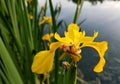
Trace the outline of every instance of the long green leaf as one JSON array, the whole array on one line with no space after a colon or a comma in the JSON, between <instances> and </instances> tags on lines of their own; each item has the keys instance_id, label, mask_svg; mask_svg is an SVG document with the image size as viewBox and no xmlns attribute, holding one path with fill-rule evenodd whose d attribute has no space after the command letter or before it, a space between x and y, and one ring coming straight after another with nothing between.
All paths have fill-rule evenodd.
<instances>
[{"instance_id":1,"label":"long green leaf","mask_svg":"<svg viewBox=\"0 0 120 84\"><path fill-rule=\"evenodd\" d=\"M53 30L53 32L56 32L57 30L56 21L55 16L55 12L53 7L52 0L49 0L50 9L52 18Z\"/></svg>"},{"instance_id":2,"label":"long green leaf","mask_svg":"<svg viewBox=\"0 0 120 84\"><path fill-rule=\"evenodd\" d=\"M11 58L11 57L4 44L1 38L0 39L0 50L1 48L0 52L1 58L4 64L7 71L6 75L7 74L9 74L9 78L8 78L11 84L19 84L17 83L22 84L23 84L23 81L19 74L19 73L16 68L14 63Z\"/></svg>"}]
</instances>

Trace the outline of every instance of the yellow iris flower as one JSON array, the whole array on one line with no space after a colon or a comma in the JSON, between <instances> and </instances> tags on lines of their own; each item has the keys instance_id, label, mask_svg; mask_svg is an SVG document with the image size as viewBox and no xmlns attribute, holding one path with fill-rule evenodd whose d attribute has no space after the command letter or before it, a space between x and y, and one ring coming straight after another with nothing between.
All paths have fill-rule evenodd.
<instances>
[{"instance_id":1,"label":"yellow iris flower","mask_svg":"<svg viewBox=\"0 0 120 84\"><path fill-rule=\"evenodd\" d=\"M51 38L55 35L52 33L48 34L45 34L42 38L42 40L46 40L50 42Z\"/></svg>"},{"instance_id":2,"label":"yellow iris flower","mask_svg":"<svg viewBox=\"0 0 120 84\"><path fill-rule=\"evenodd\" d=\"M56 32L54 38L58 40L58 42L54 42L50 44L50 49L48 50L41 51L36 54L33 61L32 68L32 72L39 73L37 74L42 74L46 72L50 72L53 68L54 62L54 57L56 49L58 48L62 49L65 53L69 54L71 58L72 58L76 61L79 61L81 58L81 54L80 56L81 50L81 48L86 47L91 47L95 49L98 53L100 57L100 59L98 63L94 68L94 71L97 72L102 72L103 70L103 66L104 68L105 62L104 55L106 51L108 48L108 43L106 41L98 42L94 42L94 39L98 36L98 32L94 32L94 35L92 36L85 36L85 31L81 32L79 32L79 28L77 24L73 24L73 23L68 26L68 31L66 32L64 32L65 37L59 37L61 36L57 33Z\"/></svg>"},{"instance_id":3,"label":"yellow iris flower","mask_svg":"<svg viewBox=\"0 0 120 84\"><path fill-rule=\"evenodd\" d=\"M44 16L42 21L38 23L40 24L38 25L44 24L46 22L50 24L51 26L52 22L52 17L51 16L47 17Z\"/></svg>"}]
</instances>

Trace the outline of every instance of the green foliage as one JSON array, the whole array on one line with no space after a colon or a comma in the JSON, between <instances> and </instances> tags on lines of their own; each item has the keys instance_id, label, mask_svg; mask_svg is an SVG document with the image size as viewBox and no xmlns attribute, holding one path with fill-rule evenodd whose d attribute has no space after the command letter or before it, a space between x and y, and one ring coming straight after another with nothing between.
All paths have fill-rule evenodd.
<instances>
[{"instance_id":1,"label":"green foliage","mask_svg":"<svg viewBox=\"0 0 120 84\"><path fill-rule=\"evenodd\" d=\"M0 0L0 7L1 5L0 12L0 57L0 68L1 66L0 73L0 84L33 84L37 83L36 80L38 81L39 80L39 76L35 77L37 76L35 74L31 72L31 66L33 59L34 55L39 51L46 48L46 46L44 43L42 39L42 37L44 34L44 30L46 26L47 25L50 27L48 24L45 23L41 25L39 25L39 22L43 20L43 16L46 16L47 4L47 0L46 1L45 5L45 9L41 9L39 13L38 12L37 8L38 6L38 1L36 0L32 0L31 2L27 2L24 0ZM52 0L49 0L50 10L52 18L52 31L54 34L63 23L67 26L65 22L63 20L59 21L56 20L56 18L59 14L61 9L57 9L57 5L55 9L53 7ZM71 67L69 70L65 71L63 84L75 84L76 76L76 69L75 67ZM63 79L62 77L61 79L62 75L59 76L58 71L59 73L58 60L58 56L56 56L60 54L56 54L55 59L55 72L50 76L54 78L55 78L55 84L62 84L57 82L60 81ZM73 20L74 23L76 23L80 12L83 1L81 0L82 2L77 5L75 16ZM63 71L64 73L64 68ZM31 14L31 18L30 16Z\"/></svg>"},{"instance_id":2,"label":"green foliage","mask_svg":"<svg viewBox=\"0 0 120 84\"><path fill-rule=\"evenodd\" d=\"M5 46L5 45L1 39L0 37L0 46L1 50L0 50L2 62L0 63L2 66L2 70L0 71L2 76L3 80L6 80L4 82L7 84L15 84L19 82L19 84L23 84L23 80L22 80L20 75L18 71L15 66L15 64L14 64L9 52L7 50ZM3 69L4 73L2 71Z\"/></svg>"}]
</instances>

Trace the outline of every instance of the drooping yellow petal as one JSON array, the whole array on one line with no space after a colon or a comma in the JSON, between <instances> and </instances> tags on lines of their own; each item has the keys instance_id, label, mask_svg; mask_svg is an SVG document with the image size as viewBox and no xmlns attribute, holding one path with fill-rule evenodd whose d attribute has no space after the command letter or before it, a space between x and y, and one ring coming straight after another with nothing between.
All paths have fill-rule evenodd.
<instances>
[{"instance_id":1,"label":"drooping yellow petal","mask_svg":"<svg viewBox=\"0 0 120 84\"><path fill-rule=\"evenodd\" d=\"M103 71L104 66L106 62L104 58L105 57L101 57L98 63L94 68L94 72L97 72L98 73Z\"/></svg>"},{"instance_id":2,"label":"drooping yellow petal","mask_svg":"<svg viewBox=\"0 0 120 84\"><path fill-rule=\"evenodd\" d=\"M83 46L82 44L81 48L86 47L91 47L95 49L95 51L96 49L100 57L100 59L98 63L95 67L94 70L96 72L102 72L103 70L103 66L104 68L105 62L104 55L106 51L108 48L108 43L105 41L101 42L89 42L83 43Z\"/></svg>"},{"instance_id":3,"label":"drooping yellow petal","mask_svg":"<svg viewBox=\"0 0 120 84\"><path fill-rule=\"evenodd\" d=\"M54 53L56 52L51 52L48 50L44 51L41 51L35 55L31 69L33 70L31 71L38 74L42 74L46 72L50 72L52 70L54 61Z\"/></svg>"},{"instance_id":4,"label":"drooping yellow petal","mask_svg":"<svg viewBox=\"0 0 120 84\"><path fill-rule=\"evenodd\" d=\"M32 72L39 74L42 74L46 72L50 72L51 71L53 67L54 61L55 50L59 47L60 47L61 43L62 42L54 42L50 44L50 50L41 51L35 55L32 66L31 69L32 67Z\"/></svg>"},{"instance_id":5,"label":"drooping yellow petal","mask_svg":"<svg viewBox=\"0 0 120 84\"><path fill-rule=\"evenodd\" d=\"M50 50L51 52L55 52L55 50L61 46L61 42L54 42L50 44Z\"/></svg>"}]
</instances>

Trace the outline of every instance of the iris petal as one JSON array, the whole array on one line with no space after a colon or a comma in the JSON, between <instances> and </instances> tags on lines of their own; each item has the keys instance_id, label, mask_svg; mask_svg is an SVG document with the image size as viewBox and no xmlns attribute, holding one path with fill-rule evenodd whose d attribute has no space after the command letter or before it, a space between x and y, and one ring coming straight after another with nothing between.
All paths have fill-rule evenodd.
<instances>
[{"instance_id":1,"label":"iris petal","mask_svg":"<svg viewBox=\"0 0 120 84\"><path fill-rule=\"evenodd\" d=\"M94 72L97 72L98 73L103 71L103 68L106 62L104 58L102 57L101 57L98 63L94 68Z\"/></svg>"},{"instance_id":2,"label":"iris petal","mask_svg":"<svg viewBox=\"0 0 120 84\"><path fill-rule=\"evenodd\" d=\"M91 47L95 49L95 51L96 49L100 57L100 59L98 63L95 67L94 70L96 72L102 72L103 70L103 66L104 68L105 62L104 55L106 51L108 48L108 43L105 41L101 42L89 42L83 43L83 46L82 44L81 48L86 47Z\"/></svg>"},{"instance_id":3,"label":"iris petal","mask_svg":"<svg viewBox=\"0 0 120 84\"><path fill-rule=\"evenodd\" d=\"M55 52L55 50L61 46L61 42L54 42L50 44L50 52Z\"/></svg>"},{"instance_id":4,"label":"iris petal","mask_svg":"<svg viewBox=\"0 0 120 84\"><path fill-rule=\"evenodd\" d=\"M39 74L42 74L46 72L50 72L52 70L54 61L54 52L51 52L48 50L44 51L41 51L35 55L32 66L31 69L32 67L32 72Z\"/></svg>"},{"instance_id":5,"label":"iris petal","mask_svg":"<svg viewBox=\"0 0 120 84\"><path fill-rule=\"evenodd\" d=\"M38 74L42 74L46 72L50 72L52 70L54 62L54 57L55 51L61 44L61 42L53 42L55 43L51 43L50 46L50 50L41 51L35 55L32 66L32 72L34 72Z\"/></svg>"},{"instance_id":6,"label":"iris petal","mask_svg":"<svg viewBox=\"0 0 120 84\"><path fill-rule=\"evenodd\" d=\"M76 46L80 48L87 47L91 47L95 49L95 51L96 49L100 57L100 59L98 63L94 68L95 73L96 72L100 72L103 71L103 66L104 68L105 62L104 55L106 51L108 48L108 43L106 41L98 42L94 42L94 39L98 36L98 32L95 32L93 36L85 36L85 32L83 31L84 32L79 32L79 26L78 28L77 24L73 24L73 23L69 25L68 28L68 32L63 33L65 34L65 37L59 37L61 36L57 33L56 32L54 36L57 41L58 39L58 42L54 42L50 44L49 48L51 49L49 50L41 51L35 55L32 66L32 72L39 73L37 74L42 74L46 72L50 72L52 70L54 62L54 57L56 49L60 47L62 45L60 44L70 45L74 44ZM69 54L75 61L79 61L81 59L81 55L77 54L79 55L69 53ZM82 45L79 44L83 43L82 44Z\"/></svg>"},{"instance_id":7,"label":"iris petal","mask_svg":"<svg viewBox=\"0 0 120 84\"><path fill-rule=\"evenodd\" d=\"M56 38L59 42L68 43L72 42L72 40L71 39L67 37L62 37L62 39L58 33L55 33L55 40Z\"/></svg>"},{"instance_id":8,"label":"iris petal","mask_svg":"<svg viewBox=\"0 0 120 84\"><path fill-rule=\"evenodd\" d=\"M78 28L77 24L71 24L68 26L68 30L67 34L69 35L66 35L70 37L68 38L70 38L74 41L78 35L79 31L79 26Z\"/></svg>"},{"instance_id":9,"label":"iris petal","mask_svg":"<svg viewBox=\"0 0 120 84\"><path fill-rule=\"evenodd\" d=\"M85 33L82 38L81 38L78 40L82 43L88 42L86 43L91 42L93 42L96 37L98 36L98 32L95 32L93 36L85 36L84 37Z\"/></svg>"}]
</instances>

